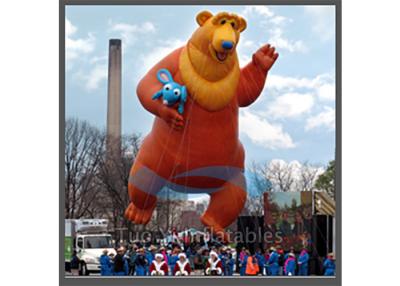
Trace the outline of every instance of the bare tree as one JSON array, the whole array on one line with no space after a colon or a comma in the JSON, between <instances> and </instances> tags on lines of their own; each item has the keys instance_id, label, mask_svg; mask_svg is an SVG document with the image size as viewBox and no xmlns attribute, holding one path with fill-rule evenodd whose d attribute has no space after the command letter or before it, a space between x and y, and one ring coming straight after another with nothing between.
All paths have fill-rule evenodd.
<instances>
[{"instance_id":1,"label":"bare tree","mask_svg":"<svg viewBox=\"0 0 400 286\"><path fill-rule=\"evenodd\" d=\"M97 129L91 126L86 122L75 119L67 119L65 127L65 218L79 218L85 216L91 216L96 212L97 206L95 200L98 185L96 180L99 166L101 159L104 142L100 133Z\"/></svg>"},{"instance_id":2,"label":"bare tree","mask_svg":"<svg viewBox=\"0 0 400 286\"><path fill-rule=\"evenodd\" d=\"M311 191L315 189L315 184L318 177L321 171L319 167L313 166L307 162L305 162L301 165L299 174L300 176L297 182L299 191Z\"/></svg>"},{"instance_id":3,"label":"bare tree","mask_svg":"<svg viewBox=\"0 0 400 286\"><path fill-rule=\"evenodd\" d=\"M275 191L287 192L292 191L295 185L294 167L292 164L288 164L282 161L272 161L263 169L263 173L266 178L272 183L272 189Z\"/></svg>"},{"instance_id":4,"label":"bare tree","mask_svg":"<svg viewBox=\"0 0 400 286\"><path fill-rule=\"evenodd\" d=\"M130 232L132 225L129 221L125 219L124 214L125 210L129 203L129 199L127 187L128 185L129 175L131 166L138 152L140 143L140 138L136 134L131 136L123 136L120 141L121 146L112 152L104 148L103 150L97 178L99 182L102 192L100 196L101 199L100 203L104 214L112 221L114 228L127 228ZM103 134L103 140L106 141L106 134ZM118 149L118 153L114 151Z\"/></svg>"},{"instance_id":5,"label":"bare tree","mask_svg":"<svg viewBox=\"0 0 400 286\"><path fill-rule=\"evenodd\" d=\"M65 218L108 218L114 228L127 228L128 231L132 230L132 224L124 218L124 212L129 202L128 192L127 190L130 168L138 152L140 143L140 139L138 135L124 136L116 142L121 145L111 151L107 147L110 143L105 132L100 130L86 122L75 119L68 119L66 122L65 133Z\"/></svg>"}]
</instances>

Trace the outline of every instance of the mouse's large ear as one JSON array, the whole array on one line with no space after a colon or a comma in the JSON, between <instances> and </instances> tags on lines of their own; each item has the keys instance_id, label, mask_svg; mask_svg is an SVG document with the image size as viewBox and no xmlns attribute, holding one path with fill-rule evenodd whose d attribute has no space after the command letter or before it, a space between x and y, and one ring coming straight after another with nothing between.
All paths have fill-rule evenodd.
<instances>
[{"instance_id":1,"label":"mouse's large ear","mask_svg":"<svg viewBox=\"0 0 400 286\"><path fill-rule=\"evenodd\" d=\"M206 21L213 16L211 12L207 11L203 11L201 12L196 16L196 20L199 25L199 26L203 26Z\"/></svg>"},{"instance_id":2,"label":"mouse's large ear","mask_svg":"<svg viewBox=\"0 0 400 286\"><path fill-rule=\"evenodd\" d=\"M157 73L157 77L160 82L164 84L171 82L173 82L173 80L172 76L168 70L166 69L160 69Z\"/></svg>"},{"instance_id":3,"label":"mouse's large ear","mask_svg":"<svg viewBox=\"0 0 400 286\"><path fill-rule=\"evenodd\" d=\"M239 26L238 30L241 32L242 32L246 29L247 25L247 23L245 19L239 16Z\"/></svg>"},{"instance_id":4,"label":"mouse's large ear","mask_svg":"<svg viewBox=\"0 0 400 286\"><path fill-rule=\"evenodd\" d=\"M181 97L183 102L186 102L187 98L187 93L186 86L182 86L181 92L182 90Z\"/></svg>"}]
</instances>

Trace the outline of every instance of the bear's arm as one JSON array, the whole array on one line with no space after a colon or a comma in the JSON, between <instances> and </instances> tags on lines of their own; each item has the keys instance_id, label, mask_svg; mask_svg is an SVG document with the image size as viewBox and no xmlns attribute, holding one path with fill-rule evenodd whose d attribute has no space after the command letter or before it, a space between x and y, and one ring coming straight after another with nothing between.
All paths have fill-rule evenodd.
<instances>
[{"instance_id":1,"label":"bear's arm","mask_svg":"<svg viewBox=\"0 0 400 286\"><path fill-rule=\"evenodd\" d=\"M239 83L237 93L238 104L240 107L244 107L248 106L254 102L258 98L262 91L264 87L267 75L267 72L264 71L251 61L251 62L241 69Z\"/></svg>"},{"instance_id":2,"label":"bear's arm","mask_svg":"<svg viewBox=\"0 0 400 286\"><path fill-rule=\"evenodd\" d=\"M179 65L179 58L181 51L183 47L182 47L175 50L155 65L140 81L137 87L136 91L139 99L144 108L153 114L159 117L159 110L163 105L161 100L153 100L151 97L163 87L162 83L158 81L157 76L157 71L163 68L168 69L173 76L177 73Z\"/></svg>"}]
</instances>

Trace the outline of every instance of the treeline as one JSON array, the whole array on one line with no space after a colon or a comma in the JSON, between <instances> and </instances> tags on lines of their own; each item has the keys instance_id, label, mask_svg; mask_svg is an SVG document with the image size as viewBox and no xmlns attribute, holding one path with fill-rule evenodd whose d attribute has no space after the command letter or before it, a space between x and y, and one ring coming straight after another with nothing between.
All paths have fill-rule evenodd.
<instances>
[{"instance_id":1,"label":"treeline","mask_svg":"<svg viewBox=\"0 0 400 286\"><path fill-rule=\"evenodd\" d=\"M124 212L129 203L129 198L127 189L130 169L140 147L141 139L139 135L122 136L119 142L112 142L114 148L110 148L110 142L105 130L101 130L85 121L73 118L66 120L65 127L65 219L92 218L107 218L116 232L122 229L125 237L127 233L146 230L157 232L166 232L172 225L179 226L180 220L180 211L184 206L183 202L159 200L153 217L149 224L145 226L134 225L124 218ZM114 145L119 144L120 148Z\"/></svg>"}]
</instances>

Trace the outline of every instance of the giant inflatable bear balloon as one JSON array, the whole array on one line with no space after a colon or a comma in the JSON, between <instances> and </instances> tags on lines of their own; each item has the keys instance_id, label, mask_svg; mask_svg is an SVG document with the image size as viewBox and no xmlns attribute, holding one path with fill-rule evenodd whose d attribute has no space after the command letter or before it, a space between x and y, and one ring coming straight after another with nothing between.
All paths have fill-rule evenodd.
<instances>
[{"instance_id":1,"label":"giant inflatable bear balloon","mask_svg":"<svg viewBox=\"0 0 400 286\"><path fill-rule=\"evenodd\" d=\"M201 218L202 223L216 233L222 234L222 239L227 239L224 229L237 218L246 201L246 186L244 176L244 149L238 138L238 108L249 106L258 98L263 89L268 71L279 56L268 43L253 54L251 62L240 69L236 50L241 33L246 29L246 21L236 14L224 12L213 15L206 10L197 15L196 19L199 26L188 41L186 45L174 51L159 62L142 78L137 87L137 94L143 107L156 116L151 132L145 137L131 170L128 187L130 203L125 212L126 218L137 224L147 224L151 218L157 199L157 194L165 187L188 193L208 193L210 197L209 206ZM178 106L171 106L163 103L163 98L152 97L164 87L156 75L162 69L169 71L175 83L186 88L187 97L184 103L184 113L177 112Z\"/></svg>"}]
</instances>

